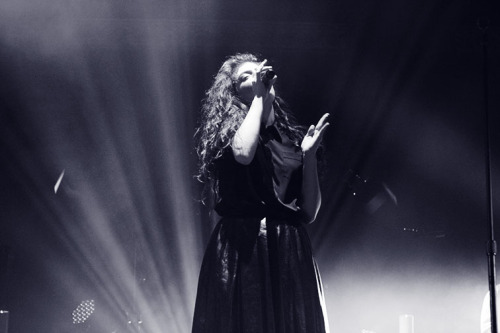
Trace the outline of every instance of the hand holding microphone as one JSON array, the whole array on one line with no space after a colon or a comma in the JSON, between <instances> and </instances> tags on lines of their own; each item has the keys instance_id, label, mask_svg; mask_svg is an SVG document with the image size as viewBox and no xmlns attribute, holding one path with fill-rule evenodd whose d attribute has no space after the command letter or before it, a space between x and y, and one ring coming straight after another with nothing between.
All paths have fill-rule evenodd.
<instances>
[{"instance_id":1,"label":"hand holding microphone","mask_svg":"<svg viewBox=\"0 0 500 333\"><path fill-rule=\"evenodd\" d=\"M267 60L267 59L260 63L257 69L257 73L255 74L258 74L261 82L269 89L274 83L277 77L276 74L273 69L272 66L266 66Z\"/></svg>"},{"instance_id":2,"label":"hand holding microphone","mask_svg":"<svg viewBox=\"0 0 500 333\"><path fill-rule=\"evenodd\" d=\"M267 86L268 86L270 81L275 77L276 77L276 73L271 69L270 69L263 71L260 73L261 77L261 81Z\"/></svg>"}]
</instances>

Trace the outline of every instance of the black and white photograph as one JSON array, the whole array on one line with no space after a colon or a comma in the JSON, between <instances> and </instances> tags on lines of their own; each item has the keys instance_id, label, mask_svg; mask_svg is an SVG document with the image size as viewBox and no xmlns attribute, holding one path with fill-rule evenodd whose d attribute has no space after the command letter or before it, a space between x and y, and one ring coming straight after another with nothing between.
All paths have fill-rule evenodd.
<instances>
[{"instance_id":1,"label":"black and white photograph","mask_svg":"<svg viewBox=\"0 0 500 333\"><path fill-rule=\"evenodd\" d=\"M493 0L320 0L316 1L142 0L1 0L0 13L0 333L497 333L497 242L500 232L500 73L500 2Z\"/></svg>"}]
</instances>

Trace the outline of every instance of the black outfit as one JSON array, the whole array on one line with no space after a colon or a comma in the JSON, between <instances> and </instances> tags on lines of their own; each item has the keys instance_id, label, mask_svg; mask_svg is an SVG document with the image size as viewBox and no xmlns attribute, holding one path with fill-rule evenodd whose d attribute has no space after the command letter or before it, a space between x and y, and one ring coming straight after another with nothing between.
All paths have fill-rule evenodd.
<instances>
[{"instance_id":1,"label":"black outfit","mask_svg":"<svg viewBox=\"0 0 500 333\"><path fill-rule=\"evenodd\" d=\"M312 253L309 238L303 224L303 217L298 202L301 196L302 174L302 151L273 125L261 130L260 140L253 161L247 166L237 163L229 148L218 162L220 198L215 208L222 218L215 228L206 250L200 274L192 333L322 333L328 331L321 281Z\"/></svg>"}]
</instances>

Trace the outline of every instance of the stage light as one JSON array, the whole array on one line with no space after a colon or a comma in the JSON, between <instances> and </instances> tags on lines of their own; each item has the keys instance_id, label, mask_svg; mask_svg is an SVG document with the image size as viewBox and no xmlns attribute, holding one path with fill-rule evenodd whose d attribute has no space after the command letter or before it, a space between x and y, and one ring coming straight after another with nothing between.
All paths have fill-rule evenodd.
<instances>
[{"instance_id":1,"label":"stage light","mask_svg":"<svg viewBox=\"0 0 500 333\"><path fill-rule=\"evenodd\" d=\"M94 300L86 300L81 302L73 312L72 311L73 324L80 324L86 322L94 312L95 308L95 304Z\"/></svg>"}]
</instances>

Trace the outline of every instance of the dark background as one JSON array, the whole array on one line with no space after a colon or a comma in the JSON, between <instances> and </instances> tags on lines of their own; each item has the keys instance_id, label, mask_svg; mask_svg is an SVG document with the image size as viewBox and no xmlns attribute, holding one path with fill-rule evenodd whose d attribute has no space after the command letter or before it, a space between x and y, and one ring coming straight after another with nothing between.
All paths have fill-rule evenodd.
<instances>
[{"instance_id":1,"label":"dark background","mask_svg":"<svg viewBox=\"0 0 500 333\"><path fill-rule=\"evenodd\" d=\"M415 316L415 332L478 332L482 300L488 288L486 250L488 224L485 167L485 107L484 62L478 18L488 18L487 75L491 135L493 208L498 213L499 163L500 15L496 1L251 1L9 0L0 3L0 261L0 307L10 311L10 332L134 332L141 325L144 332L189 332L200 263L212 226L207 210L199 203L201 186L192 178L196 171L193 136L202 99L224 58L237 52L254 52L269 60L278 74L277 91L290 104L301 124L315 123L324 112L330 112L332 125L325 137L325 162L322 169L323 206L317 221L308 227L325 288L332 332L398 332L398 316L407 313ZM95 300L95 311L84 324L72 324L72 313L82 300ZM64 170L63 178L56 192L54 185Z\"/></svg>"}]
</instances>

